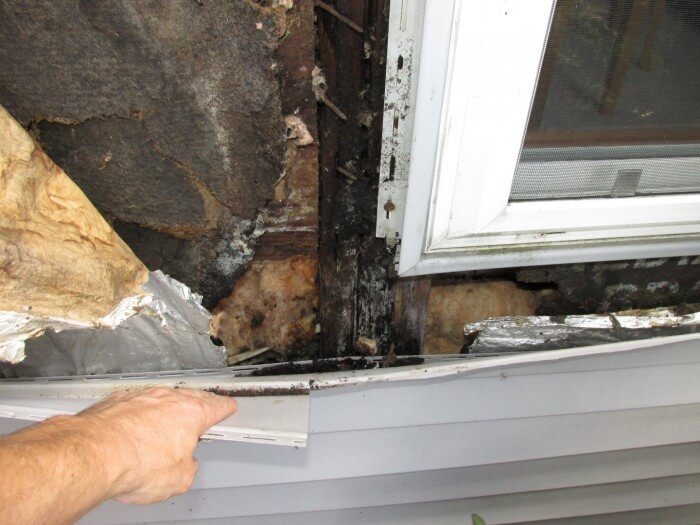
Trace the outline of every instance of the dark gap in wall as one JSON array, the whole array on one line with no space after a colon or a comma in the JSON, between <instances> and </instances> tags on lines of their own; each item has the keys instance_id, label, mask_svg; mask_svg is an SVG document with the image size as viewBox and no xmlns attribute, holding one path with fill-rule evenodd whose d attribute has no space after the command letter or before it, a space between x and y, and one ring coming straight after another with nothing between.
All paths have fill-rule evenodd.
<instances>
[{"instance_id":1,"label":"dark gap in wall","mask_svg":"<svg viewBox=\"0 0 700 525\"><path fill-rule=\"evenodd\" d=\"M515 284L519 289L532 291L553 290L559 290L559 284L554 281L547 281L535 283L528 283L514 280Z\"/></svg>"},{"instance_id":2,"label":"dark gap in wall","mask_svg":"<svg viewBox=\"0 0 700 525\"><path fill-rule=\"evenodd\" d=\"M384 241L374 236L377 200L378 169L380 157L388 4L388 0L369 0L365 1L339 0L332 7L364 28L361 34L341 23L325 11L317 11L318 58L327 80L329 98L348 116L346 121L340 119L325 106L319 106L321 185L320 212L320 278L321 290L319 315L323 356L333 356L357 353L357 340L361 337L375 341L381 354L389 349L393 294L393 289ZM358 179L349 182L336 174L336 167L353 167Z\"/></svg>"}]
</instances>

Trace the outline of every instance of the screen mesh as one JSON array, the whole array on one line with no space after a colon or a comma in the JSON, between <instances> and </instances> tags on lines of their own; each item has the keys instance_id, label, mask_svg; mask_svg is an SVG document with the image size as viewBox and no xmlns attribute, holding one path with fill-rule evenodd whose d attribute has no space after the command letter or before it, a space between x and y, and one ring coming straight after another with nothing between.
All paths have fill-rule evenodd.
<instances>
[{"instance_id":1,"label":"screen mesh","mask_svg":"<svg viewBox=\"0 0 700 525\"><path fill-rule=\"evenodd\" d=\"M511 200L527 200L598 197L620 197L676 193L700 192L700 0L559 0L554 14L523 148L511 191Z\"/></svg>"}]
</instances>

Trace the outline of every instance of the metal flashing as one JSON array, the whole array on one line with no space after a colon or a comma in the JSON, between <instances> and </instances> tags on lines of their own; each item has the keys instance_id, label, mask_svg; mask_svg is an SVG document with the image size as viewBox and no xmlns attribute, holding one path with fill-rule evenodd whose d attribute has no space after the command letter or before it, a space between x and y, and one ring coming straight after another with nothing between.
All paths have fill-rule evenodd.
<instances>
[{"instance_id":1,"label":"metal flashing","mask_svg":"<svg viewBox=\"0 0 700 525\"><path fill-rule=\"evenodd\" d=\"M266 366L190 371L116 375L10 379L0 380L0 417L38 421L54 415L76 413L114 391L140 389L156 386L194 388L236 397L240 404L239 412L211 429L204 437L210 439L273 444L300 447L306 446L310 414L309 399L322 391L374 384L412 382L418 388L423 382L435 379L464 377L486 373L498 373L502 370L521 366L573 361L586 357L640 352L675 343L699 343L700 334L682 335L559 350L529 352L489 356L449 356L429 358L420 364L390 368L258 377L247 375Z\"/></svg>"}]
</instances>

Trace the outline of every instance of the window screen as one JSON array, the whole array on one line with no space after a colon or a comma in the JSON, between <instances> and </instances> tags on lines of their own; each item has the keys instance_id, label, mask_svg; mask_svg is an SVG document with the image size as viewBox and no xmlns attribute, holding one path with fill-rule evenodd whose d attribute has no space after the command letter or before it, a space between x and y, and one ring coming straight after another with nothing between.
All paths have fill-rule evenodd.
<instances>
[{"instance_id":1,"label":"window screen","mask_svg":"<svg viewBox=\"0 0 700 525\"><path fill-rule=\"evenodd\" d=\"M700 192L700 0L559 0L553 16L523 147L511 190L510 201L570 198L621 197Z\"/></svg>"}]
</instances>

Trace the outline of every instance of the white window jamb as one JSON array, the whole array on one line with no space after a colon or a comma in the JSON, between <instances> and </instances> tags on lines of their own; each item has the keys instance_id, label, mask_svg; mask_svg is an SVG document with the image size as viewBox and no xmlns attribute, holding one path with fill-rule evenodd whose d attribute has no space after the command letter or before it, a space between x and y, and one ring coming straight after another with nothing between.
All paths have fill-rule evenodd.
<instances>
[{"instance_id":1,"label":"white window jamb","mask_svg":"<svg viewBox=\"0 0 700 525\"><path fill-rule=\"evenodd\" d=\"M520 153L550 23L556 0L489 0L454 0L450 2L426 0L420 53L421 63L418 79L410 167L399 268L401 276L474 269L700 253L700 196L696 194L643 197L507 202Z\"/></svg>"}]
</instances>

